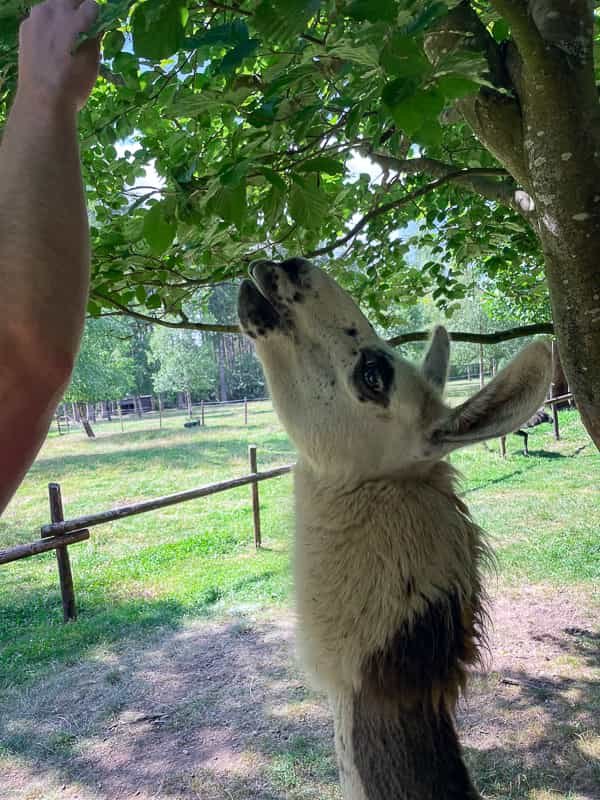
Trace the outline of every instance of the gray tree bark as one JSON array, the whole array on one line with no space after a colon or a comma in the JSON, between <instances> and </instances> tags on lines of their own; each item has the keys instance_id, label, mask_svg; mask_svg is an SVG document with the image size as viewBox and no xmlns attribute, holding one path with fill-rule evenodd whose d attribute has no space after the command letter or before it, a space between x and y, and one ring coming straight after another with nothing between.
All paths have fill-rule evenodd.
<instances>
[{"instance_id":1,"label":"gray tree bark","mask_svg":"<svg viewBox=\"0 0 600 800\"><path fill-rule=\"evenodd\" d=\"M522 206L541 242L554 322L563 365L585 426L600 450L600 111L593 64L593 17L591 4L584 0L491 0L492 5L510 25L513 39L505 49L495 43L469 2L463 2L447 15L427 39L427 55L434 64L443 49L474 48L487 55L491 80L503 93L487 89L458 103L459 109L477 137L504 166L531 200Z\"/></svg>"}]
</instances>

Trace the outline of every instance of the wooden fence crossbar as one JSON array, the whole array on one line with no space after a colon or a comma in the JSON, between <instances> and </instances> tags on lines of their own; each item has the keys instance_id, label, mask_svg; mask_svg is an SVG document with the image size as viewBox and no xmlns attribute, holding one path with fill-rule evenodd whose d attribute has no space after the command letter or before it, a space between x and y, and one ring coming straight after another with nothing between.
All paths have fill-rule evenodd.
<instances>
[{"instance_id":1,"label":"wooden fence crossbar","mask_svg":"<svg viewBox=\"0 0 600 800\"><path fill-rule=\"evenodd\" d=\"M42 526L41 531L42 537L61 535L73 531L98 525L169 506L207 496L249 484L253 484L288 473L293 469L293 464L287 465L225 481L206 485L202 487L124 506L114 509Z\"/></svg>"},{"instance_id":2,"label":"wooden fence crossbar","mask_svg":"<svg viewBox=\"0 0 600 800\"><path fill-rule=\"evenodd\" d=\"M8 563L62 547L80 542L90 538L90 534L88 530L78 530L71 533L34 542L15 546L5 550L0 550L0 564L4 564Z\"/></svg>"},{"instance_id":3,"label":"wooden fence crossbar","mask_svg":"<svg viewBox=\"0 0 600 800\"><path fill-rule=\"evenodd\" d=\"M544 403L546 405L553 405L559 402L573 399L573 393L568 393L563 395L545 400Z\"/></svg>"}]
</instances>

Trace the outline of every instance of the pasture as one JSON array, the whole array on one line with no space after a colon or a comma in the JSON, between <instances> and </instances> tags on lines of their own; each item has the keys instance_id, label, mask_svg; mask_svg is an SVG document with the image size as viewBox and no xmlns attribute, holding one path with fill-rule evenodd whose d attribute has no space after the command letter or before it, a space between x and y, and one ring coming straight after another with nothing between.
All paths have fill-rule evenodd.
<instances>
[{"instance_id":1,"label":"pasture","mask_svg":"<svg viewBox=\"0 0 600 800\"><path fill-rule=\"evenodd\" d=\"M332 800L339 797L326 701L307 687L294 661L290 566L292 526L291 477L285 476L260 484L264 549L255 552L252 541L252 515L249 486L92 529L90 540L70 548L79 614L78 622L63 626L54 553L0 567L0 795L11 800L99 799L212 800ZM548 424L530 434L530 458L521 455L521 439L508 437L508 459L501 460L496 442L451 455L453 464L462 472L464 496L476 520L490 533L498 558L498 573L487 577L494 623L489 670L475 676L458 721L476 782L488 800L591 800L600 797L600 491L600 459L574 412L561 412L561 442L555 442ZM161 431L156 418L128 419L122 434L118 422L99 424L95 441L77 431L61 437L53 432L0 523L0 547L36 539L48 516L46 483L61 482L67 518L247 473L247 445L258 445L259 469L289 463L295 454L267 402L251 404L247 427L241 409L210 411L207 429L183 429L184 416L167 414ZM449 393L456 402L466 387L455 383Z\"/></svg>"}]
</instances>

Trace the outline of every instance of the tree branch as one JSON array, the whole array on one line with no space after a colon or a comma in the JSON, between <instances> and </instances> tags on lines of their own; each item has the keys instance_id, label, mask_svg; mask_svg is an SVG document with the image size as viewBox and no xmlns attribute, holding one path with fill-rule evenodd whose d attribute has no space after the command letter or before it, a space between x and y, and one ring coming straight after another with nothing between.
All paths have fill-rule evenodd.
<instances>
[{"instance_id":1,"label":"tree branch","mask_svg":"<svg viewBox=\"0 0 600 800\"><path fill-rule=\"evenodd\" d=\"M526 0L489 0L492 7L503 17L510 27L512 36L523 58L531 62L543 58L543 41L530 14Z\"/></svg>"},{"instance_id":2,"label":"tree branch","mask_svg":"<svg viewBox=\"0 0 600 800\"><path fill-rule=\"evenodd\" d=\"M460 332L448 332L451 340L457 342L479 343L484 344L496 344L505 341L540 334L552 334L555 330L551 322L526 325L486 334L482 333ZM431 331L420 331L397 335L386 341L393 347L406 343L421 341L427 341L431 336Z\"/></svg>"},{"instance_id":3,"label":"tree branch","mask_svg":"<svg viewBox=\"0 0 600 800\"><path fill-rule=\"evenodd\" d=\"M477 175L486 176L491 171L482 167L477 169L458 170L449 173L412 192L392 201L377 206L367 213L353 226L349 232L332 243L316 249L305 254L306 258L311 258L331 253L344 245L364 229L370 221L390 211L412 202L446 184L459 181L462 175L472 177ZM493 174L497 174L497 170L492 170Z\"/></svg>"},{"instance_id":4,"label":"tree branch","mask_svg":"<svg viewBox=\"0 0 600 800\"><path fill-rule=\"evenodd\" d=\"M91 292L92 299L96 298L114 307L124 314L151 324L155 324L174 329L184 329L208 332L242 334L238 325L222 325L214 323L205 323L186 321L176 322L154 317L135 311L120 303L97 292Z\"/></svg>"},{"instance_id":5,"label":"tree branch","mask_svg":"<svg viewBox=\"0 0 600 800\"><path fill-rule=\"evenodd\" d=\"M481 142L507 169L516 181L530 193L529 176L524 157L522 116L517 100L505 92L514 92L515 88L507 70L503 52L490 34L470 3L465 0L437 23L427 34L425 40L425 51L433 67L442 67L444 58L457 51L465 50L481 54L487 60L490 82L500 90L483 89L477 94L466 97L456 102L456 106Z\"/></svg>"},{"instance_id":6,"label":"tree branch","mask_svg":"<svg viewBox=\"0 0 600 800\"><path fill-rule=\"evenodd\" d=\"M506 205L527 217L533 209L533 200L524 197L525 193L517 189L512 179L502 181L490 180L491 176L509 178L508 170L501 168L496 169L491 168L486 171L487 178L479 171L473 175L473 170L465 168L458 177L453 177L452 182L462 186L468 191L480 195L486 199ZM367 146L360 150L385 170L390 170L409 175L424 172L438 179L450 175L455 176L459 168L455 165L429 158L398 159L387 154L371 151Z\"/></svg>"}]
</instances>

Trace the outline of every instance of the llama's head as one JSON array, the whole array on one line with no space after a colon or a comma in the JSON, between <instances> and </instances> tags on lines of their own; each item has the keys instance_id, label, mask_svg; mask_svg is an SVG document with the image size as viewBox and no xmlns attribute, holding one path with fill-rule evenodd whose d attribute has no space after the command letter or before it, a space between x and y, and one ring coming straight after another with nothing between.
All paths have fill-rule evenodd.
<instances>
[{"instance_id":1,"label":"llama's head","mask_svg":"<svg viewBox=\"0 0 600 800\"><path fill-rule=\"evenodd\" d=\"M350 296L323 271L304 259L294 258L283 262L257 261L250 268L251 279L241 283L238 308L242 331L255 340L258 356L262 362L277 413L302 456L319 472L373 478L432 463L458 447L514 431L540 406L550 381L550 357L548 347L539 341L526 348L483 389L457 409L450 409L441 400L449 358L449 338L444 328L435 328L423 365L414 366L397 355L376 333Z\"/></svg>"}]
</instances>

